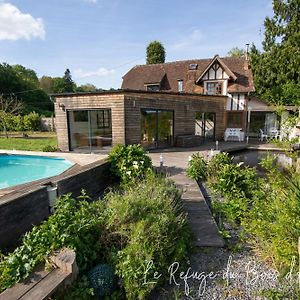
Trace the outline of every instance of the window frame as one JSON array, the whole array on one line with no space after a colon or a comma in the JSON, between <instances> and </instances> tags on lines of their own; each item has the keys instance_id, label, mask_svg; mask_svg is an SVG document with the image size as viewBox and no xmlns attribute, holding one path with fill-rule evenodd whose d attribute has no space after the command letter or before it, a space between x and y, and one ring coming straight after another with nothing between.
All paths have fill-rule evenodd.
<instances>
[{"instance_id":1,"label":"window frame","mask_svg":"<svg viewBox=\"0 0 300 300\"><path fill-rule=\"evenodd\" d=\"M205 94L210 95L223 95L223 81L209 81L205 82ZM212 91L209 88L210 85L213 85L214 87ZM220 90L219 91L219 92L216 91Z\"/></svg>"}]
</instances>

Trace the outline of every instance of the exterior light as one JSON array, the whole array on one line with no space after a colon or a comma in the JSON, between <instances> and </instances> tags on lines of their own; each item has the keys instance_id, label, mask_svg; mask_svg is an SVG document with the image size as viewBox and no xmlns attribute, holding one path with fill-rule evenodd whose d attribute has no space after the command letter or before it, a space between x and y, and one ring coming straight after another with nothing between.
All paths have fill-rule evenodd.
<instances>
[{"instance_id":1,"label":"exterior light","mask_svg":"<svg viewBox=\"0 0 300 300\"><path fill-rule=\"evenodd\" d=\"M160 155L160 167L163 167L164 161L163 155L161 153Z\"/></svg>"},{"instance_id":2,"label":"exterior light","mask_svg":"<svg viewBox=\"0 0 300 300\"><path fill-rule=\"evenodd\" d=\"M63 103L59 103L58 107L59 105L59 109L60 107L65 113L65 105Z\"/></svg>"},{"instance_id":3,"label":"exterior light","mask_svg":"<svg viewBox=\"0 0 300 300\"><path fill-rule=\"evenodd\" d=\"M219 142L217 139L216 144L216 150L218 150Z\"/></svg>"}]
</instances>

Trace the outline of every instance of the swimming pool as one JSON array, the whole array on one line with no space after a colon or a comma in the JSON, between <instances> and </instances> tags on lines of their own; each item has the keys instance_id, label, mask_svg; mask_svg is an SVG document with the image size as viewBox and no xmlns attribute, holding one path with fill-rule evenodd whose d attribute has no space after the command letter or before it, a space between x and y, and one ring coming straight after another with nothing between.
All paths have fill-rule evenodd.
<instances>
[{"instance_id":1,"label":"swimming pool","mask_svg":"<svg viewBox=\"0 0 300 300\"><path fill-rule=\"evenodd\" d=\"M22 155L12 155L8 154L6 155L0 155L0 189L1 189L45 178L57 175L63 172L72 166L74 164L63 158L49 157L40 156Z\"/></svg>"}]
</instances>

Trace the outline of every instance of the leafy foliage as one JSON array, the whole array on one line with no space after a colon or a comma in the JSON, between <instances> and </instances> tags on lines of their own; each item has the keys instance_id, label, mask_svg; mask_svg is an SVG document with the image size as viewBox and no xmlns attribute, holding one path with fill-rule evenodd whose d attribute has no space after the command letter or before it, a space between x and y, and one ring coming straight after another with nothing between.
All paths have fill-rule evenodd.
<instances>
[{"instance_id":1,"label":"leafy foliage","mask_svg":"<svg viewBox=\"0 0 300 300\"><path fill-rule=\"evenodd\" d=\"M153 174L149 174L143 181L137 181L127 187L123 193L110 193L106 196L109 211L108 224L109 228L118 235L123 246L117 253L115 259L117 274L122 278L127 298L130 299L144 299L156 285L159 282L166 280L168 267L171 263L176 261L182 264L187 261L190 244L190 233L185 216L182 211L181 195L172 182L163 178L157 177ZM154 271L161 273L162 277L158 280L154 280Z\"/></svg>"},{"instance_id":2,"label":"leafy foliage","mask_svg":"<svg viewBox=\"0 0 300 300\"><path fill-rule=\"evenodd\" d=\"M232 49L228 51L227 55L231 57L240 57L244 56L244 50L240 48L236 47L233 47Z\"/></svg>"},{"instance_id":3,"label":"leafy foliage","mask_svg":"<svg viewBox=\"0 0 300 300\"><path fill-rule=\"evenodd\" d=\"M153 64L164 63L165 61L165 50L163 45L158 41L154 41L148 44L146 51L146 63L149 64Z\"/></svg>"},{"instance_id":4,"label":"leafy foliage","mask_svg":"<svg viewBox=\"0 0 300 300\"><path fill-rule=\"evenodd\" d=\"M5 97L11 98L13 95L19 101L23 102L23 113L28 113L35 110L37 112L41 114L49 115L49 113L53 111L54 107L52 102L48 96L40 87L38 79L36 73L32 70L24 67L20 65L15 65L13 66L5 63L1 64L0 62L0 93Z\"/></svg>"},{"instance_id":5,"label":"leafy foliage","mask_svg":"<svg viewBox=\"0 0 300 300\"><path fill-rule=\"evenodd\" d=\"M280 267L289 267L293 257L297 257L297 245L300 234L300 225L299 221L300 209L300 176L292 169L283 173L271 156L261 162L267 173L264 178L259 178L256 169L233 164L228 156L222 154L212 159L207 169L216 170L214 174L210 170L208 177L209 184L215 193L221 195L221 199L212 201L215 215L229 221L233 224L241 225L245 231L251 238L252 243L259 249L260 253L276 264ZM221 161L219 167L215 166L217 161Z\"/></svg>"},{"instance_id":6,"label":"leafy foliage","mask_svg":"<svg viewBox=\"0 0 300 300\"><path fill-rule=\"evenodd\" d=\"M300 100L298 91L300 87L300 71L299 67L300 63L299 43L300 35L300 28L299 24L300 16L300 4L298 0L291 0L287 1L281 0L273 0L273 6L274 16L266 18L264 23L265 31L265 37L263 43L264 52L260 52L254 45L251 48L251 64L253 68L254 81L257 93L264 99L277 104L293 105L299 105Z\"/></svg>"},{"instance_id":7,"label":"leafy foliage","mask_svg":"<svg viewBox=\"0 0 300 300\"><path fill-rule=\"evenodd\" d=\"M110 162L112 174L121 180L121 182L125 184L131 181L136 178L143 178L147 172L151 170L152 166L151 160L146 154L144 149L139 145L134 144L127 146L121 145L119 144L113 148L109 155L108 161Z\"/></svg>"},{"instance_id":8,"label":"leafy foliage","mask_svg":"<svg viewBox=\"0 0 300 300\"><path fill-rule=\"evenodd\" d=\"M192 159L189 162L187 170L187 175L191 178L196 180L197 181L205 180L206 178L207 168L207 164L204 158L201 154L197 153L192 155Z\"/></svg>"},{"instance_id":9,"label":"leafy foliage","mask_svg":"<svg viewBox=\"0 0 300 300\"><path fill-rule=\"evenodd\" d=\"M64 247L72 248L76 251L79 270L84 271L91 267L93 263L96 259L101 247L99 243L99 236L104 226L104 215L102 214L104 207L102 202L98 201L91 204L85 200L79 201L70 197L70 194L60 198L57 203L55 213L39 226L34 227L31 231L25 234L22 240L22 244L0 262L0 290L6 289L23 278L28 276L35 266L44 261L45 257L54 251Z\"/></svg>"}]
</instances>

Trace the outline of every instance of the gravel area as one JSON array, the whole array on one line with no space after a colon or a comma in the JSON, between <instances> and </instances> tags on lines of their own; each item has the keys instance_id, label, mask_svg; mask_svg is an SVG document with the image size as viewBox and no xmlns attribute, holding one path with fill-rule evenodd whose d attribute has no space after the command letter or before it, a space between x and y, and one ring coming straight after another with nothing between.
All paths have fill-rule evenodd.
<instances>
[{"instance_id":1,"label":"gravel area","mask_svg":"<svg viewBox=\"0 0 300 300\"><path fill-rule=\"evenodd\" d=\"M186 268L180 279L180 271L172 272L171 269L169 273L171 284L169 283L162 289L154 294L152 299L162 300L173 299L183 299L232 300L250 300L255 299L259 300L266 299L297 299L291 287L291 282L294 288L298 286L297 280L288 278L280 279L280 274L274 269L259 260L249 249L245 249L238 253L234 253L226 248L198 248L192 256L190 263L190 269ZM281 295L284 290L288 296ZM264 293L268 290L268 298ZM175 264L173 270L176 271Z\"/></svg>"}]
</instances>

